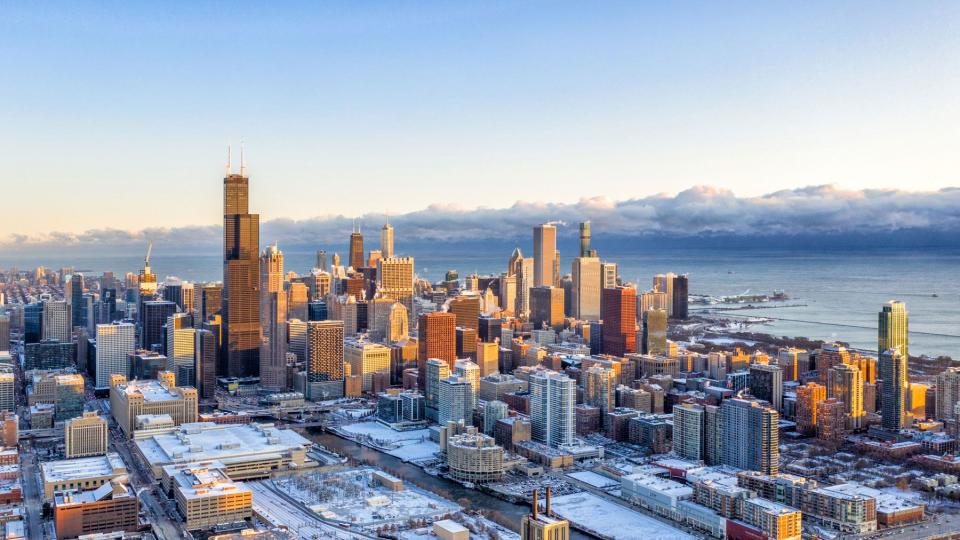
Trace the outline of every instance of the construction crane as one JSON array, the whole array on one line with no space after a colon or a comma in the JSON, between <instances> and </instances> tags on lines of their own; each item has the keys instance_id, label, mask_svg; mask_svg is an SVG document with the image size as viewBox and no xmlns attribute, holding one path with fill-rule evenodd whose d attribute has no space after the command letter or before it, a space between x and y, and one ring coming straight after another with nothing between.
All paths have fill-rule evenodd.
<instances>
[{"instance_id":1,"label":"construction crane","mask_svg":"<svg viewBox=\"0 0 960 540\"><path fill-rule=\"evenodd\" d=\"M152 241L148 241L148 247L144 260L144 267L149 273L150 263L150 258L152 251Z\"/></svg>"}]
</instances>

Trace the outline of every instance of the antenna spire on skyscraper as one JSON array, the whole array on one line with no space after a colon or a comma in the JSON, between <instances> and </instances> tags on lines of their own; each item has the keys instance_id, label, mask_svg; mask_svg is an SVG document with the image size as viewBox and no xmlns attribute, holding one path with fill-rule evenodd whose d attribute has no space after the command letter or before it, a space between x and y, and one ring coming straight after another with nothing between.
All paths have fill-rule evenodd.
<instances>
[{"instance_id":1,"label":"antenna spire on skyscraper","mask_svg":"<svg viewBox=\"0 0 960 540\"><path fill-rule=\"evenodd\" d=\"M231 174L232 158L232 147L233 146L228 143L228 156L226 164L226 176L229 176Z\"/></svg>"},{"instance_id":2,"label":"antenna spire on skyscraper","mask_svg":"<svg viewBox=\"0 0 960 540\"><path fill-rule=\"evenodd\" d=\"M244 143L241 139L240 148L240 175L245 177L245 170L244 149Z\"/></svg>"}]
</instances>

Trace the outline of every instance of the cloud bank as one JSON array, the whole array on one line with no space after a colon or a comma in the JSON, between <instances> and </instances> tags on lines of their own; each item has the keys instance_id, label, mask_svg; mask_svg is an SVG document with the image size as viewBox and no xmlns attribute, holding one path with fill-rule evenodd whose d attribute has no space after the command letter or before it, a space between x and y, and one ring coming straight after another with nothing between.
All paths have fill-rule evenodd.
<instances>
[{"instance_id":1,"label":"cloud bank","mask_svg":"<svg viewBox=\"0 0 960 540\"><path fill-rule=\"evenodd\" d=\"M529 238L532 225L548 221L560 221L569 225L561 228L560 235L576 236L576 222L590 219L595 236L639 237L650 236L763 236L871 234L909 230L960 231L960 188L948 188L933 192L913 192L901 190L845 190L831 184L780 191L757 197L739 197L729 190L700 185L674 195L662 194L614 202L604 197L586 198L572 204L519 202L507 208L465 208L435 203L422 210L390 217L390 221L404 241L441 242ZM99 229L78 233L53 232L36 237L13 233L0 240L0 248L19 250L62 248L143 246L149 239L159 246L183 249L212 247L221 244L221 225L201 225L175 228L153 228L136 231ZM261 244L277 242L282 246L312 246L344 243L353 223L353 217L328 215L303 220L275 219L262 223ZM385 217L369 213L358 218L367 234L376 237Z\"/></svg>"}]
</instances>

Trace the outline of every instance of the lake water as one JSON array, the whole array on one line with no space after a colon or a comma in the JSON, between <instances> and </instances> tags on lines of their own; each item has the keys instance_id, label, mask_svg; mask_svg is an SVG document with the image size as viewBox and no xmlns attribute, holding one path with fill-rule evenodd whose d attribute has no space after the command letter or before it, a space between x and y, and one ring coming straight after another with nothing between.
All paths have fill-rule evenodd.
<instances>
[{"instance_id":1,"label":"lake water","mask_svg":"<svg viewBox=\"0 0 960 540\"><path fill-rule=\"evenodd\" d=\"M690 293L718 296L745 293L770 293L779 288L790 294L790 304L806 304L801 307L730 312L737 315L754 315L781 319L756 329L770 334L845 341L858 348L876 349L877 313L885 302L895 298L906 302L910 316L910 349L912 354L947 355L960 359L960 250L864 250L820 252L760 249L675 249L665 248L619 252L608 248L602 253L605 259L618 263L622 279L639 283L643 289L649 288L654 274L668 272L690 274ZM512 248L508 246L494 250L447 245L412 250L420 277L439 280L447 269L457 269L462 277L475 271L481 274L503 272ZM49 268L69 266L96 274L108 269L122 276L125 271L136 271L142 264L142 255L56 258L38 258L0 254L0 267L32 268L41 263ZM219 255L172 255L157 251L152 258L152 268L161 276L173 275L193 281L220 280L223 274ZM313 252L289 251L285 253L285 269L303 273L313 266ZM563 257L563 270L569 273L570 257Z\"/></svg>"}]
</instances>

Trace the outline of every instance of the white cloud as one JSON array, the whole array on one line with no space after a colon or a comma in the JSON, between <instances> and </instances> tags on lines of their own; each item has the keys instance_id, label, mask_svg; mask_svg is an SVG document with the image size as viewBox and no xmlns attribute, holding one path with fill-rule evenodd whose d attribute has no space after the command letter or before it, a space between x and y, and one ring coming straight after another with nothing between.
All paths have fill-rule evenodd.
<instances>
[{"instance_id":1,"label":"white cloud","mask_svg":"<svg viewBox=\"0 0 960 540\"><path fill-rule=\"evenodd\" d=\"M757 197L738 197L729 190L706 186L698 186L673 195L660 194L643 198L614 201L601 197L586 198L572 204L519 202L507 208L463 208L455 205L433 204L422 210L390 217L398 235L409 241L456 241L528 237L533 224L549 221L560 221L570 224L591 219L595 235L635 237L654 234L699 235L717 234L746 236L769 235L870 233L907 229L960 230L960 188L948 188L933 192L914 192L899 190L844 190L832 184L780 191ZM157 228L134 231L115 229L96 229L77 234L57 232L34 236L13 233L0 240L0 245L8 248L55 247L117 247L144 243L149 239L160 245L183 248L218 245L222 240L219 224L173 228ZM343 243L352 226L353 218L339 215L328 215L305 220L276 219L263 222L261 230L261 244L277 241L282 245L315 245ZM368 235L375 236L384 219L380 214L368 214L358 218ZM576 227L570 225L561 234L576 234Z\"/></svg>"}]
</instances>

